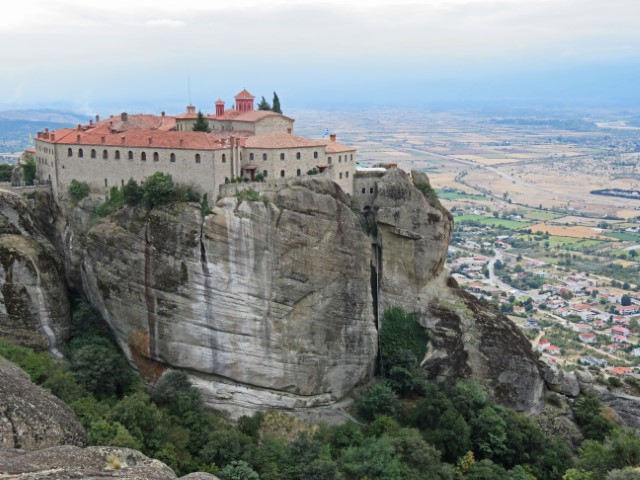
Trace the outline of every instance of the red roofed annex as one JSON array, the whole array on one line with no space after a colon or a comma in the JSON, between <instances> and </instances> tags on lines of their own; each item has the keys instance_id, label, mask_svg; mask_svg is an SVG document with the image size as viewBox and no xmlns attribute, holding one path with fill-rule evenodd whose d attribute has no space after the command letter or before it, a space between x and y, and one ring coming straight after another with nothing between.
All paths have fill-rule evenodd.
<instances>
[{"instance_id":1,"label":"red roofed annex","mask_svg":"<svg viewBox=\"0 0 640 480\"><path fill-rule=\"evenodd\" d=\"M87 124L51 131L47 129L37 133L35 153L37 180L41 183L50 183L55 197L64 197L72 180L88 182L93 195L105 195L111 187L124 185L131 178L139 182L158 171L171 174L176 183L188 185L216 199L222 185L240 177L252 181L259 177L266 180L306 175L310 171L319 171L334 181L349 195L354 195L354 179L356 171L356 149L337 142L334 134L327 139L309 139L293 134L294 119L278 113L254 109L254 96L244 89L235 96L235 105L227 109L223 100L219 99L213 103L213 113L203 114L212 132L193 132L193 126L198 116L195 106L189 105L184 113L175 116L123 113L105 118L96 117ZM357 186L357 191L369 198L373 192L373 178L367 178L366 182Z\"/></svg>"}]
</instances>

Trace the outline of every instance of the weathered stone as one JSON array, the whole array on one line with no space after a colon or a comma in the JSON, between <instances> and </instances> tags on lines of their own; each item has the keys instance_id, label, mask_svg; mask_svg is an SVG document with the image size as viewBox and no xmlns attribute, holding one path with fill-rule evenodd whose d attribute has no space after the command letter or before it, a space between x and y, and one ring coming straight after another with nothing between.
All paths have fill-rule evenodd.
<instances>
[{"instance_id":1,"label":"weathered stone","mask_svg":"<svg viewBox=\"0 0 640 480\"><path fill-rule=\"evenodd\" d=\"M578 369L573 372L578 382L581 394L592 391L593 387L594 379L593 375L589 371L585 370Z\"/></svg>"},{"instance_id":2,"label":"weathered stone","mask_svg":"<svg viewBox=\"0 0 640 480\"><path fill-rule=\"evenodd\" d=\"M22 450L0 450L0 478L39 480L57 480L65 478L79 478L91 480L96 480L106 478L114 478L130 480L164 480L177 478L174 472L166 465L158 460L148 458L140 452L126 448L110 447L94 447L80 448L75 446L65 445L31 452ZM202 479L215 479L216 477L209 476Z\"/></svg>"},{"instance_id":3,"label":"weathered stone","mask_svg":"<svg viewBox=\"0 0 640 480\"><path fill-rule=\"evenodd\" d=\"M577 377L571 372L564 371L556 365L552 364L544 366L544 379L549 389L557 393L573 397L579 396L580 388Z\"/></svg>"},{"instance_id":4,"label":"weathered stone","mask_svg":"<svg viewBox=\"0 0 640 480\"><path fill-rule=\"evenodd\" d=\"M37 349L49 349L56 353L56 345L68 338L70 325L70 310L67 292L64 281L62 262L55 249L33 222L27 202L18 195L0 190L0 335L15 343Z\"/></svg>"},{"instance_id":5,"label":"weathered stone","mask_svg":"<svg viewBox=\"0 0 640 480\"><path fill-rule=\"evenodd\" d=\"M97 224L87 235L83 268L85 292L112 327L126 353L148 380L155 381L167 367L187 369L208 403L235 416L266 408L302 409L327 405L345 396L358 383L372 375L377 349L377 335L372 306L370 263L371 242L338 186L326 180L307 180L289 182L269 199L251 201L228 197L219 201L212 214L203 220L196 205L181 204L152 211L124 209L114 219Z\"/></svg>"},{"instance_id":6,"label":"weathered stone","mask_svg":"<svg viewBox=\"0 0 640 480\"><path fill-rule=\"evenodd\" d=\"M12 363L0 356L0 448L17 448L27 450L31 450L66 444L82 446L86 445L86 436L84 430L69 407L60 400L42 388L33 384L25 373Z\"/></svg>"},{"instance_id":7,"label":"weathered stone","mask_svg":"<svg viewBox=\"0 0 640 480\"><path fill-rule=\"evenodd\" d=\"M611 390L601 385L594 385L592 391L599 397L603 404L614 411L625 425L640 431L640 397L633 396L617 390Z\"/></svg>"},{"instance_id":8,"label":"weathered stone","mask_svg":"<svg viewBox=\"0 0 640 480\"><path fill-rule=\"evenodd\" d=\"M378 244L380 251L377 267L379 283L378 297L381 312L392 306L398 305L409 311L419 312L422 325L430 332L430 343L422 364L432 377L443 379L473 378L486 386L495 399L507 406L529 413L536 413L542 408L544 387L537 359L527 339L509 319L459 288L443 267L453 224L451 215L433 197L428 198L414 185L430 185L425 174L413 171L411 177L399 169L391 169L379 182L373 208L378 228ZM410 237L397 233L409 230L415 234Z\"/></svg>"}]
</instances>

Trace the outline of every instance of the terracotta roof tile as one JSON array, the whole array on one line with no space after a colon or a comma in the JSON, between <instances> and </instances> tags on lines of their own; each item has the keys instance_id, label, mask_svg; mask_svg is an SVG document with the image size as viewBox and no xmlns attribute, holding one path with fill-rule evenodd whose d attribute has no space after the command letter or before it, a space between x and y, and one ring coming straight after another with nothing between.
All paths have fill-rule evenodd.
<instances>
[{"instance_id":1,"label":"terracotta roof tile","mask_svg":"<svg viewBox=\"0 0 640 480\"><path fill-rule=\"evenodd\" d=\"M247 98L254 99L255 97L245 89L244 89L236 95L235 96L234 98L238 99L239 98Z\"/></svg>"}]
</instances>

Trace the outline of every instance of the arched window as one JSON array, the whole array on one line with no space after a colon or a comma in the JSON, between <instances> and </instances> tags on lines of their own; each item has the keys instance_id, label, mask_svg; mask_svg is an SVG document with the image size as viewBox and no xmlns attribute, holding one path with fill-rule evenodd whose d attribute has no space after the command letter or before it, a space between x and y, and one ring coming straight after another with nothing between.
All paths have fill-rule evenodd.
<instances>
[{"instance_id":1,"label":"arched window","mask_svg":"<svg viewBox=\"0 0 640 480\"><path fill-rule=\"evenodd\" d=\"M175 153L171 153L170 156L170 162L174 162L176 161L176 157Z\"/></svg>"},{"instance_id":2,"label":"arched window","mask_svg":"<svg viewBox=\"0 0 640 480\"><path fill-rule=\"evenodd\" d=\"M105 150L103 150L102 157L104 159L108 159L108 152L105 148Z\"/></svg>"},{"instance_id":3,"label":"arched window","mask_svg":"<svg viewBox=\"0 0 640 480\"><path fill-rule=\"evenodd\" d=\"M158 152L154 152L153 155L153 160L154 162L158 162L159 160L159 156Z\"/></svg>"},{"instance_id":4,"label":"arched window","mask_svg":"<svg viewBox=\"0 0 640 480\"><path fill-rule=\"evenodd\" d=\"M128 151L128 158L129 160L133 160L133 153L132 151Z\"/></svg>"},{"instance_id":5,"label":"arched window","mask_svg":"<svg viewBox=\"0 0 640 480\"><path fill-rule=\"evenodd\" d=\"M301 176L301 170L299 169L297 169L296 174L297 176Z\"/></svg>"},{"instance_id":6,"label":"arched window","mask_svg":"<svg viewBox=\"0 0 640 480\"><path fill-rule=\"evenodd\" d=\"M195 162L197 163L201 163L201 157L199 153L198 153L196 154L195 155Z\"/></svg>"},{"instance_id":7,"label":"arched window","mask_svg":"<svg viewBox=\"0 0 640 480\"><path fill-rule=\"evenodd\" d=\"M79 149L78 152L78 156L79 158L83 158L83 149Z\"/></svg>"},{"instance_id":8,"label":"arched window","mask_svg":"<svg viewBox=\"0 0 640 480\"><path fill-rule=\"evenodd\" d=\"M226 154L223 153L222 156L222 163L226 163Z\"/></svg>"},{"instance_id":9,"label":"arched window","mask_svg":"<svg viewBox=\"0 0 640 480\"><path fill-rule=\"evenodd\" d=\"M68 155L66 156L71 157L72 155L72 149L70 148L68 148Z\"/></svg>"},{"instance_id":10,"label":"arched window","mask_svg":"<svg viewBox=\"0 0 640 480\"><path fill-rule=\"evenodd\" d=\"M286 154L282 153L280 155L280 160L285 160L285 155Z\"/></svg>"},{"instance_id":11,"label":"arched window","mask_svg":"<svg viewBox=\"0 0 640 480\"><path fill-rule=\"evenodd\" d=\"M263 170L263 177L266 178L267 178L268 174L268 171L267 170Z\"/></svg>"},{"instance_id":12,"label":"arched window","mask_svg":"<svg viewBox=\"0 0 640 480\"><path fill-rule=\"evenodd\" d=\"M146 152L142 152L141 155L141 159L142 161L146 161Z\"/></svg>"},{"instance_id":13,"label":"arched window","mask_svg":"<svg viewBox=\"0 0 640 480\"><path fill-rule=\"evenodd\" d=\"M118 160L120 159L120 152L121 151L117 150L115 152L115 159Z\"/></svg>"},{"instance_id":14,"label":"arched window","mask_svg":"<svg viewBox=\"0 0 640 480\"><path fill-rule=\"evenodd\" d=\"M342 179L343 177L343 173L339 173L339 178Z\"/></svg>"},{"instance_id":15,"label":"arched window","mask_svg":"<svg viewBox=\"0 0 640 480\"><path fill-rule=\"evenodd\" d=\"M317 159L318 157L318 152L316 151L314 151L313 156L314 159Z\"/></svg>"},{"instance_id":16,"label":"arched window","mask_svg":"<svg viewBox=\"0 0 640 480\"><path fill-rule=\"evenodd\" d=\"M298 152L296 154L296 159L299 160L301 159L301 154L302 153Z\"/></svg>"},{"instance_id":17,"label":"arched window","mask_svg":"<svg viewBox=\"0 0 640 480\"><path fill-rule=\"evenodd\" d=\"M263 153L263 160L266 161L267 159L267 153Z\"/></svg>"},{"instance_id":18,"label":"arched window","mask_svg":"<svg viewBox=\"0 0 640 480\"><path fill-rule=\"evenodd\" d=\"M91 151L91 158L96 158L96 151L97 150L93 149Z\"/></svg>"},{"instance_id":19,"label":"arched window","mask_svg":"<svg viewBox=\"0 0 640 480\"><path fill-rule=\"evenodd\" d=\"M330 164L332 163L332 157L328 157L327 159L327 163Z\"/></svg>"},{"instance_id":20,"label":"arched window","mask_svg":"<svg viewBox=\"0 0 640 480\"><path fill-rule=\"evenodd\" d=\"M249 160L252 161L254 160L254 153L250 153L249 156Z\"/></svg>"}]
</instances>

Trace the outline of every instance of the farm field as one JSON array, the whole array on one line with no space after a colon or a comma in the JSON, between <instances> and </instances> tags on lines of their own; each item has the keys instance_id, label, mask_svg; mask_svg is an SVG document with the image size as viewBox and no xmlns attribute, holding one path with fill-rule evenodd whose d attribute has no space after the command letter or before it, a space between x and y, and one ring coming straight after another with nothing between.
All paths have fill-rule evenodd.
<instances>
[{"instance_id":1,"label":"farm field","mask_svg":"<svg viewBox=\"0 0 640 480\"><path fill-rule=\"evenodd\" d=\"M533 225L530 228L532 232L548 233L554 236L570 237L595 239L604 240L608 240L608 238L604 235L600 229L594 229L593 227L581 226L564 226L542 223Z\"/></svg>"}]
</instances>

